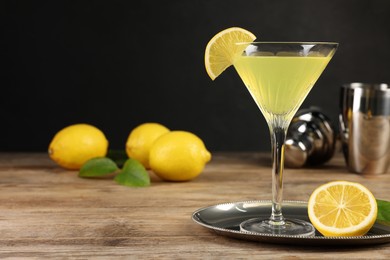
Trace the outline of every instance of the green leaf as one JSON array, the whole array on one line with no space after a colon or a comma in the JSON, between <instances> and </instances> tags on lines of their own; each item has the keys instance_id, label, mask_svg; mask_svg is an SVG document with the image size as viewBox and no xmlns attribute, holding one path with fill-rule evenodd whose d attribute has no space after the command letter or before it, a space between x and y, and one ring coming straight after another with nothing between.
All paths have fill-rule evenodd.
<instances>
[{"instance_id":1,"label":"green leaf","mask_svg":"<svg viewBox=\"0 0 390 260\"><path fill-rule=\"evenodd\" d=\"M115 181L120 184L123 185L133 187L142 187L149 186L150 184L150 178L149 174L141 163L134 159L130 158L125 162L125 163L121 172L116 176L115 177Z\"/></svg>"},{"instance_id":2,"label":"green leaf","mask_svg":"<svg viewBox=\"0 0 390 260\"><path fill-rule=\"evenodd\" d=\"M377 200L378 210L377 217L377 221L388 224L390 224L390 202L388 201L381 200Z\"/></svg>"},{"instance_id":3,"label":"green leaf","mask_svg":"<svg viewBox=\"0 0 390 260\"><path fill-rule=\"evenodd\" d=\"M119 169L115 162L108 158L102 157L97 157L99 158L94 158L87 161L81 168L78 175L80 177L99 177L107 175L115 172Z\"/></svg>"}]
</instances>

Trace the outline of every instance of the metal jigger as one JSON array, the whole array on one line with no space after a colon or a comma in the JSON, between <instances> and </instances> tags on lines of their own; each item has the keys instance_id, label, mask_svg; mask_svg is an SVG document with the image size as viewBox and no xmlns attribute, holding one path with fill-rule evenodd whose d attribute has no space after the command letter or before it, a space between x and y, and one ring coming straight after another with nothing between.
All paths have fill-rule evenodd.
<instances>
[{"instance_id":1,"label":"metal jigger","mask_svg":"<svg viewBox=\"0 0 390 260\"><path fill-rule=\"evenodd\" d=\"M294 117L289 127L287 134L285 145L285 166L292 168L298 168L307 165L317 165L322 164L330 160L334 154L336 138L336 131L329 118L316 107L309 107L311 108L299 110Z\"/></svg>"}]
</instances>

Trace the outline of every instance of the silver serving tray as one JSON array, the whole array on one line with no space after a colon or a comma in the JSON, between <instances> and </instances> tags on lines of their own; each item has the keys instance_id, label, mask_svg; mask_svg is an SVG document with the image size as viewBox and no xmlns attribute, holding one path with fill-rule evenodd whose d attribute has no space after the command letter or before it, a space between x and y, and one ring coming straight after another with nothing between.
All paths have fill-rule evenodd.
<instances>
[{"instance_id":1,"label":"silver serving tray","mask_svg":"<svg viewBox=\"0 0 390 260\"><path fill-rule=\"evenodd\" d=\"M273 235L267 234L246 232L240 231L239 224L243 221L251 218L258 217L268 218L271 213L271 201L246 201L244 202L239 202L225 203L207 207L196 210L192 215L193 221L198 224L211 230L216 232L217 234L239 239L271 243L305 245L330 245L335 246L380 244L390 242L390 226L376 222L369 232L365 236L347 237L325 237L317 232L314 237L295 236L285 235ZM307 213L307 203L300 201L283 201L283 212L284 216L309 221Z\"/></svg>"}]
</instances>

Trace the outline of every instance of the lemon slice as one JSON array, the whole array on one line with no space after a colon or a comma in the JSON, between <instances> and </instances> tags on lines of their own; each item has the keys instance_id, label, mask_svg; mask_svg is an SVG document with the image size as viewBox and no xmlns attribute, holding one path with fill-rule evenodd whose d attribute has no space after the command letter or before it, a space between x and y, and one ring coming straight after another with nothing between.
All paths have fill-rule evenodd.
<instances>
[{"instance_id":1,"label":"lemon slice","mask_svg":"<svg viewBox=\"0 0 390 260\"><path fill-rule=\"evenodd\" d=\"M376 200L372 193L365 187L359 183L343 181L334 181L323 185L314 190L308 202L308 215L312 224L319 232L325 236L361 236L367 233L376 221L377 213L377 205Z\"/></svg>"},{"instance_id":2,"label":"lemon slice","mask_svg":"<svg viewBox=\"0 0 390 260\"><path fill-rule=\"evenodd\" d=\"M239 46L235 43L242 42L252 42L257 38L254 34L244 29L237 27L233 27L224 30L216 34L208 43L206 47L205 54L205 67L209 77L213 80L221 74L225 70L233 64L234 56L241 53L246 47L245 45Z\"/></svg>"}]
</instances>

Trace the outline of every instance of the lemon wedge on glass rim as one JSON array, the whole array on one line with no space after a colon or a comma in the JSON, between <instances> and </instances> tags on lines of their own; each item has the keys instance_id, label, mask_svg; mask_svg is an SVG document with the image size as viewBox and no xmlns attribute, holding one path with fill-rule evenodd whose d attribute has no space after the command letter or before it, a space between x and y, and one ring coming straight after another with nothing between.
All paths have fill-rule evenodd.
<instances>
[{"instance_id":1,"label":"lemon wedge on glass rim","mask_svg":"<svg viewBox=\"0 0 390 260\"><path fill-rule=\"evenodd\" d=\"M221 73L233 64L234 58L237 54L241 54L241 52L248 46L244 45L238 45L235 43L242 42L252 42L257 38L254 34L249 31L239 27L231 27L220 32L215 35L208 43L206 47L204 61L205 59L205 67L209 77L213 80L218 77Z\"/></svg>"},{"instance_id":2,"label":"lemon wedge on glass rim","mask_svg":"<svg viewBox=\"0 0 390 260\"><path fill-rule=\"evenodd\" d=\"M325 236L360 236L365 235L374 224L377 217L377 203L373 194L363 185L355 182L341 181L333 181L318 187L312 194L308 202L308 215L311 222L318 231Z\"/></svg>"}]
</instances>

